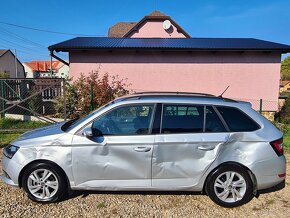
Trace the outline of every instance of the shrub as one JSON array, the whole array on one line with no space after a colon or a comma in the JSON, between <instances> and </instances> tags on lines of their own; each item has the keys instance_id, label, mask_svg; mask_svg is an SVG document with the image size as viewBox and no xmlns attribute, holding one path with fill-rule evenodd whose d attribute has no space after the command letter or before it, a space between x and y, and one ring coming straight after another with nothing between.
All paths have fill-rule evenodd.
<instances>
[{"instance_id":1,"label":"shrub","mask_svg":"<svg viewBox=\"0 0 290 218\"><path fill-rule=\"evenodd\" d=\"M0 71L0 78L10 78L10 76L9 72L5 71Z\"/></svg>"},{"instance_id":2,"label":"shrub","mask_svg":"<svg viewBox=\"0 0 290 218\"><path fill-rule=\"evenodd\" d=\"M276 118L277 121L284 124L290 124L290 97L288 97L285 102L285 103L280 112L277 113Z\"/></svg>"},{"instance_id":3,"label":"shrub","mask_svg":"<svg viewBox=\"0 0 290 218\"><path fill-rule=\"evenodd\" d=\"M85 77L82 73L78 79L72 82L66 84L66 108L68 118L76 118L76 111L81 116L87 115L90 111L95 109L107 103L115 98L130 93L127 89L129 85L126 84L126 80L121 79L117 76L109 76L107 72L101 77L98 71L93 71L89 73L89 76ZM57 98L56 110L59 114L63 114L64 110L64 97Z\"/></svg>"}]
</instances>

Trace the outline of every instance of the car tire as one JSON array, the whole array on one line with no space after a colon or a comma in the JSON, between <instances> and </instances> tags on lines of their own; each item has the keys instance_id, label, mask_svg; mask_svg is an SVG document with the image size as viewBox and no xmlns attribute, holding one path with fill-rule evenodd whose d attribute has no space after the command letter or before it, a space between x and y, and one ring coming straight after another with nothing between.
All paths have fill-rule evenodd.
<instances>
[{"instance_id":1,"label":"car tire","mask_svg":"<svg viewBox=\"0 0 290 218\"><path fill-rule=\"evenodd\" d=\"M64 173L56 166L52 164L46 163L35 163L30 165L25 170L22 177L22 186L30 199L36 202L44 203L48 203L60 201L67 194L68 188Z\"/></svg>"},{"instance_id":2,"label":"car tire","mask_svg":"<svg viewBox=\"0 0 290 218\"><path fill-rule=\"evenodd\" d=\"M209 197L217 204L224 207L230 207L228 208L236 207L240 206L250 201L254 197L253 190L253 183L251 178L247 170L242 167L238 165L224 165L215 170L214 172L209 175L206 186L206 191Z\"/></svg>"}]
</instances>

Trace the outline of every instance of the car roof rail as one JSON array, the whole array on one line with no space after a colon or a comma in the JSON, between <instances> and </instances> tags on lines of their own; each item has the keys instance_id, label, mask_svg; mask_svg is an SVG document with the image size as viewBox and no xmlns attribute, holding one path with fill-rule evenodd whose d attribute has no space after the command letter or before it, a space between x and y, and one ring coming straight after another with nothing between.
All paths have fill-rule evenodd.
<instances>
[{"instance_id":1,"label":"car roof rail","mask_svg":"<svg viewBox=\"0 0 290 218\"><path fill-rule=\"evenodd\" d=\"M198 96L202 96L217 97L214 95L205 93L189 92L178 92L162 91L149 91L147 92L140 92L132 93L131 96L138 96L138 95L142 96L147 95L187 95Z\"/></svg>"}]
</instances>

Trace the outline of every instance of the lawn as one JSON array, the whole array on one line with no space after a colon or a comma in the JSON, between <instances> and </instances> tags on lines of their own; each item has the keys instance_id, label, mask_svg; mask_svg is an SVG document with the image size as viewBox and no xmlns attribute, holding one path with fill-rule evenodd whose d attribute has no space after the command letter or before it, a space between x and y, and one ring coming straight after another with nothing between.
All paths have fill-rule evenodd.
<instances>
[{"instance_id":1,"label":"lawn","mask_svg":"<svg viewBox=\"0 0 290 218\"><path fill-rule=\"evenodd\" d=\"M0 122L0 129L32 129L45 126L49 124L45 122L35 121L25 121L13 119L6 119L8 118L2 119L1 117Z\"/></svg>"},{"instance_id":2,"label":"lawn","mask_svg":"<svg viewBox=\"0 0 290 218\"><path fill-rule=\"evenodd\" d=\"M4 147L6 145L13 140L20 136L23 133L13 133L7 132L3 133L4 132L0 133L0 148Z\"/></svg>"},{"instance_id":3,"label":"lawn","mask_svg":"<svg viewBox=\"0 0 290 218\"><path fill-rule=\"evenodd\" d=\"M18 137L23 133L30 130L48 125L49 123L42 122L36 121L24 121L13 119L2 119L1 117L0 122L0 129L4 130L5 131L0 131L0 148L4 147L6 145L10 142Z\"/></svg>"}]
</instances>

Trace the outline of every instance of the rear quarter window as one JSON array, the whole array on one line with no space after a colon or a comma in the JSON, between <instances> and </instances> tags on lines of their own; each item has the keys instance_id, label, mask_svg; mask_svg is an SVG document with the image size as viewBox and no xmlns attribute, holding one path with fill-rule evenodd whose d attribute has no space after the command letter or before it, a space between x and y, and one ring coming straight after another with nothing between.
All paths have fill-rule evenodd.
<instances>
[{"instance_id":1,"label":"rear quarter window","mask_svg":"<svg viewBox=\"0 0 290 218\"><path fill-rule=\"evenodd\" d=\"M254 131L260 128L260 126L251 118L243 112L236 108L228 107L220 107L218 106L216 107L221 115L228 126L230 131L233 132L241 132Z\"/></svg>"}]
</instances>

